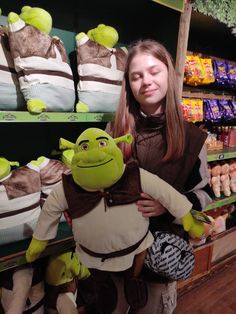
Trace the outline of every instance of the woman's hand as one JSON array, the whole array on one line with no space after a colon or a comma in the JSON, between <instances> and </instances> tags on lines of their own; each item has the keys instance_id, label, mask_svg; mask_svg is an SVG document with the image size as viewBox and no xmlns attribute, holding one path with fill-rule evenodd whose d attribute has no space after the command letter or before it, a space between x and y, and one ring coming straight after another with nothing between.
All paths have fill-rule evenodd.
<instances>
[{"instance_id":1,"label":"woman's hand","mask_svg":"<svg viewBox=\"0 0 236 314\"><path fill-rule=\"evenodd\" d=\"M69 211L64 211L63 213L66 221L69 226L71 227L72 225L72 220L68 212Z\"/></svg>"},{"instance_id":2,"label":"woman's hand","mask_svg":"<svg viewBox=\"0 0 236 314\"><path fill-rule=\"evenodd\" d=\"M149 194L143 193L141 193L142 200L137 201L136 206L137 204L138 209L142 214L143 217L149 217L158 216L166 212L166 209L162 206L158 200L152 198Z\"/></svg>"}]
</instances>

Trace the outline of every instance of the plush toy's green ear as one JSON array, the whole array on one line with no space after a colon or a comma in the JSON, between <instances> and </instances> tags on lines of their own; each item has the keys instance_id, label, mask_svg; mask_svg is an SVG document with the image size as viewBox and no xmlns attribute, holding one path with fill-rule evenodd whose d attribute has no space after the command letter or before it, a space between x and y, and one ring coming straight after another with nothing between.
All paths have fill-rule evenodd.
<instances>
[{"instance_id":1,"label":"plush toy's green ear","mask_svg":"<svg viewBox=\"0 0 236 314\"><path fill-rule=\"evenodd\" d=\"M15 161L10 161L9 164L10 162L10 166L14 166L19 167L20 163L19 165L19 162Z\"/></svg>"},{"instance_id":2,"label":"plush toy's green ear","mask_svg":"<svg viewBox=\"0 0 236 314\"><path fill-rule=\"evenodd\" d=\"M74 155L74 149L67 149L63 151L61 157L62 162L69 168L71 168L72 160L72 159Z\"/></svg>"},{"instance_id":3,"label":"plush toy's green ear","mask_svg":"<svg viewBox=\"0 0 236 314\"><path fill-rule=\"evenodd\" d=\"M114 140L116 144L123 143L131 144L133 140L133 137L131 133L129 133L125 135L114 139Z\"/></svg>"},{"instance_id":4,"label":"plush toy's green ear","mask_svg":"<svg viewBox=\"0 0 236 314\"><path fill-rule=\"evenodd\" d=\"M63 138L60 138L59 141L59 149L63 150L68 149L74 149L75 145L75 143L73 143Z\"/></svg>"},{"instance_id":5,"label":"plush toy's green ear","mask_svg":"<svg viewBox=\"0 0 236 314\"><path fill-rule=\"evenodd\" d=\"M59 141L59 149L63 151L62 153L62 157L61 158L63 163L69 168L71 168L71 165L72 159L74 155L74 150L75 144L63 138L60 138Z\"/></svg>"},{"instance_id":6,"label":"plush toy's green ear","mask_svg":"<svg viewBox=\"0 0 236 314\"><path fill-rule=\"evenodd\" d=\"M21 10L21 13L24 13L30 10L31 8L31 6L23 6Z\"/></svg>"}]
</instances>

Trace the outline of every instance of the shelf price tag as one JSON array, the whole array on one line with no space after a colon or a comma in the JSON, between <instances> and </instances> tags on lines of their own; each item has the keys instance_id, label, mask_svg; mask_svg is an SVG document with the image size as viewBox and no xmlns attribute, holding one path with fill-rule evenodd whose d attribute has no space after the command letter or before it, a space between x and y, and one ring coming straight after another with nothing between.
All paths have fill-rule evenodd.
<instances>
[{"instance_id":1,"label":"shelf price tag","mask_svg":"<svg viewBox=\"0 0 236 314\"><path fill-rule=\"evenodd\" d=\"M221 160L225 158L224 154L219 154L218 159Z\"/></svg>"}]
</instances>

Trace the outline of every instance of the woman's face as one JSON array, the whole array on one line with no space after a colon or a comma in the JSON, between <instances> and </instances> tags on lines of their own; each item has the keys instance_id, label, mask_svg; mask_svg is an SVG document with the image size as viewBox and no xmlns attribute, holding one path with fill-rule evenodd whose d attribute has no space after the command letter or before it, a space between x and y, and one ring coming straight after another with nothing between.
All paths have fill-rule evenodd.
<instances>
[{"instance_id":1,"label":"woman's face","mask_svg":"<svg viewBox=\"0 0 236 314\"><path fill-rule=\"evenodd\" d=\"M140 105L141 110L148 115L158 113L163 111L163 105L167 91L168 85L168 71L167 67L163 62L149 54L142 53L135 56L132 60L129 67L129 81L132 92L135 98Z\"/></svg>"}]
</instances>

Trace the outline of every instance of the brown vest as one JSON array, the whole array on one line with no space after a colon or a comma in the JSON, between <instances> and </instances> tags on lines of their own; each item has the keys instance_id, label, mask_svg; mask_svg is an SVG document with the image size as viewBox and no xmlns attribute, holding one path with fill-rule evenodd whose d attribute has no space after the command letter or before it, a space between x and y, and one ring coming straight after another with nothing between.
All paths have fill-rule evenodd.
<instances>
[{"instance_id":1,"label":"brown vest","mask_svg":"<svg viewBox=\"0 0 236 314\"><path fill-rule=\"evenodd\" d=\"M204 144L207 134L192 123L184 122L185 132L185 147L183 156L178 160L171 162L162 162L161 160L164 155L166 148L163 132L165 131L165 127L158 130L143 129L136 138L135 145L133 150L134 156L138 156L139 166L157 175L171 185L181 193L185 193L185 184L197 160L199 154ZM162 215L150 218L150 230L153 232L157 230L167 230L178 235L183 237L186 236L181 225L172 224L174 217L168 212Z\"/></svg>"},{"instance_id":2,"label":"brown vest","mask_svg":"<svg viewBox=\"0 0 236 314\"><path fill-rule=\"evenodd\" d=\"M115 206L119 205L132 203L136 201L141 198L140 195L141 191L140 176L139 168L136 162L131 162L126 165L124 173L120 179L112 186L109 188L103 190L105 191L100 191L90 192L85 190L79 186L75 183L71 174L69 175L63 174L62 179L65 196L68 204L68 211L72 219L80 217L93 210L103 197L105 206Z\"/></svg>"}]
</instances>

